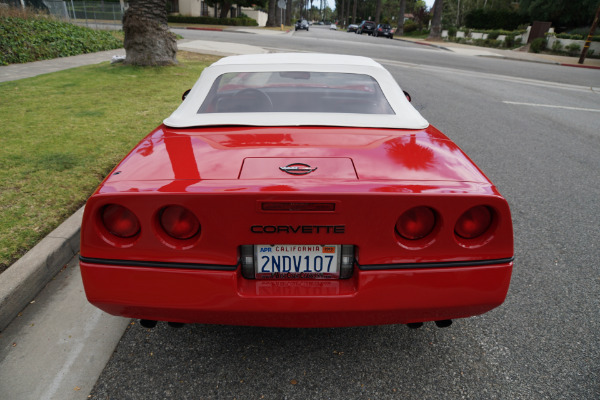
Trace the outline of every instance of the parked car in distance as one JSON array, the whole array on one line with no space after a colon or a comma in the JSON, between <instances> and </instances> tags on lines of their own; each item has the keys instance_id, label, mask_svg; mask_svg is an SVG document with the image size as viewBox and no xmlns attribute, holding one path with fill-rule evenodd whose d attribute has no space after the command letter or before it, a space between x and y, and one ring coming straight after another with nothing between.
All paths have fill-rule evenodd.
<instances>
[{"instance_id":1,"label":"parked car in distance","mask_svg":"<svg viewBox=\"0 0 600 400\"><path fill-rule=\"evenodd\" d=\"M226 57L207 67L179 107L143 140L115 167L87 201L81 227L80 266L86 296L92 304L113 315L141 319L143 327L153 327L157 322L217 324L283 327L333 327L406 323L413 329L430 320L440 327L449 326L452 319L482 314L502 304L509 288L513 262L513 232L509 205L489 179L457 145L419 114L394 78L382 65L369 58L336 54L274 53Z\"/></svg>"},{"instance_id":2,"label":"parked car in distance","mask_svg":"<svg viewBox=\"0 0 600 400\"><path fill-rule=\"evenodd\" d=\"M373 36L377 36L376 37L380 36L387 37L391 39L393 38L393 34L394 34L392 27L388 24L378 24L376 28L373 33Z\"/></svg>"},{"instance_id":3,"label":"parked car in distance","mask_svg":"<svg viewBox=\"0 0 600 400\"><path fill-rule=\"evenodd\" d=\"M330 30L337 30L337 27L335 23L332 23L330 26Z\"/></svg>"},{"instance_id":4,"label":"parked car in distance","mask_svg":"<svg viewBox=\"0 0 600 400\"><path fill-rule=\"evenodd\" d=\"M356 32L358 28L358 25L356 24L350 24L349 26L348 24L347 32Z\"/></svg>"},{"instance_id":5,"label":"parked car in distance","mask_svg":"<svg viewBox=\"0 0 600 400\"><path fill-rule=\"evenodd\" d=\"M308 21L303 19L304 20L298 20L295 25L295 31L300 30L305 30L309 31L309 25Z\"/></svg>"},{"instance_id":6,"label":"parked car in distance","mask_svg":"<svg viewBox=\"0 0 600 400\"><path fill-rule=\"evenodd\" d=\"M372 35L374 31L376 26L374 22L372 21L367 21L365 20L359 25L356 31L357 34L361 34L366 33L369 35Z\"/></svg>"}]
</instances>

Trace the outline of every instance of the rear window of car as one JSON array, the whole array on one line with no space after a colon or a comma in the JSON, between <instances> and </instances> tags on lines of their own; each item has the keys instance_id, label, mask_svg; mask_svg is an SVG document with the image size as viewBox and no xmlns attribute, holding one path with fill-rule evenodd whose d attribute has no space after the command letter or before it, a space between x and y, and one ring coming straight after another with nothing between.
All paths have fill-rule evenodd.
<instances>
[{"instance_id":1,"label":"rear window of car","mask_svg":"<svg viewBox=\"0 0 600 400\"><path fill-rule=\"evenodd\" d=\"M214 113L274 112L295 113L325 113L394 114L393 110L375 79L368 75L352 73L293 71L278 71L276 72L233 72L220 75L214 82L207 96L199 109L197 114Z\"/></svg>"}]
</instances>

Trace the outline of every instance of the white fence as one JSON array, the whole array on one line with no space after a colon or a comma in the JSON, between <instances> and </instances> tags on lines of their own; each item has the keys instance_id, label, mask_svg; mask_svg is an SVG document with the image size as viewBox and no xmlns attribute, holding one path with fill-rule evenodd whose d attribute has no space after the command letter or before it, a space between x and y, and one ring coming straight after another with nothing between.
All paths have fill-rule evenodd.
<instances>
[{"instance_id":1,"label":"white fence","mask_svg":"<svg viewBox=\"0 0 600 400\"><path fill-rule=\"evenodd\" d=\"M553 49L554 42L559 42L563 51L570 45L575 44L579 45L579 50L583 49L586 41L584 40L578 40L566 39L558 38L554 36L547 36L547 49ZM596 55L600 54L600 42L596 42L592 41L590 44L589 50L594 52L595 56Z\"/></svg>"},{"instance_id":2,"label":"white fence","mask_svg":"<svg viewBox=\"0 0 600 400\"><path fill-rule=\"evenodd\" d=\"M547 35L547 49L552 49L555 42L560 42L560 48L564 51L570 44L577 44L581 50L585 44L585 40L575 40L558 38L552 34ZM462 31L456 31L456 38L475 39L488 39L488 34L486 33L473 31L468 36ZM594 51L594 54L600 54L600 42L591 42L589 49ZM530 29L529 26L525 34L515 36L515 40L521 38L521 43L526 44ZM447 39L449 35L447 29L442 32L442 38ZM496 40L503 41L506 39L506 35L499 35Z\"/></svg>"},{"instance_id":3,"label":"white fence","mask_svg":"<svg viewBox=\"0 0 600 400\"><path fill-rule=\"evenodd\" d=\"M476 39L485 39L489 38L487 33L473 31L467 36L464 31L456 31L456 38L462 38L475 40ZM513 38L516 40L520 38L522 43L525 43L527 39L527 35L517 35ZM449 37L448 30L442 30L442 38L446 39ZM506 35L499 35L496 40L503 41L506 39Z\"/></svg>"}]
</instances>

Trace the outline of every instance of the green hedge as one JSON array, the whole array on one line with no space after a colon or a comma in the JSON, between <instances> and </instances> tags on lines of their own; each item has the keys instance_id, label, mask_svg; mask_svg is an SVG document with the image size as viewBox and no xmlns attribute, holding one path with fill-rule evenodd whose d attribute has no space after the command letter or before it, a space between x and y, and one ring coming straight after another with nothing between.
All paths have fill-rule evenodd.
<instances>
[{"instance_id":1,"label":"green hedge","mask_svg":"<svg viewBox=\"0 0 600 400\"><path fill-rule=\"evenodd\" d=\"M406 34L417 30L418 29L418 25L413 21L412 20L408 20L404 22L403 29L404 34Z\"/></svg>"},{"instance_id":2,"label":"green hedge","mask_svg":"<svg viewBox=\"0 0 600 400\"><path fill-rule=\"evenodd\" d=\"M244 26L259 26L256 20L249 18L226 18L200 17L184 16L172 15L168 17L168 22L175 23L187 23L191 24L212 25Z\"/></svg>"},{"instance_id":3,"label":"green hedge","mask_svg":"<svg viewBox=\"0 0 600 400\"><path fill-rule=\"evenodd\" d=\"M0 65L4 65L50 59L119 48L124 45L108 31L97 31L87 28L56 20L46 16L36 16L27 18L7 16L0 16Z\"/></svg>"},{"instance_id":4,"label":"green hedge","mask_svg":"<svg viewBox=\"0 0 600 400\"><path fill-rule=\"evenodd\" d=\"M542 38L536 38L531 42L530 47L530 52L536 53L540 53L541 51L545 49L547 44L546 39Z\"/></svg>"},{"instance_id":5,"label":"green hedge","mask_svg":"<svg viewBox=\"0 0 600 400\"><path fill-rule=\"evenodd\" d=\"M560 34L556 34L556 37L561 39L582 40L587 40L587 35L583 36L583 35L578 34L558 33ZM600 36L592 36L592 41L600 42Z\"/></svg>"}]
</instances>

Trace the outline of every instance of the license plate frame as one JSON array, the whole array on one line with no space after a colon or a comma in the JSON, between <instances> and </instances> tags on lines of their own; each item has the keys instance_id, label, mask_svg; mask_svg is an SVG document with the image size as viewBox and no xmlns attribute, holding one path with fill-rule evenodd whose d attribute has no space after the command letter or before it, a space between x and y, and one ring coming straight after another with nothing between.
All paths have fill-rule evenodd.
<instances>
[{"instance_id":1,"label":"license plate frame","mask_svg":"<svg viewBox=\"0 0 600 400\"><path fill-rule=\"evenodd\" d=\"M254 245L254 253L255 279L316 279L320 280L335 279L339 279L341 266L341 245Z\"/></svg>"}]
</instances>

